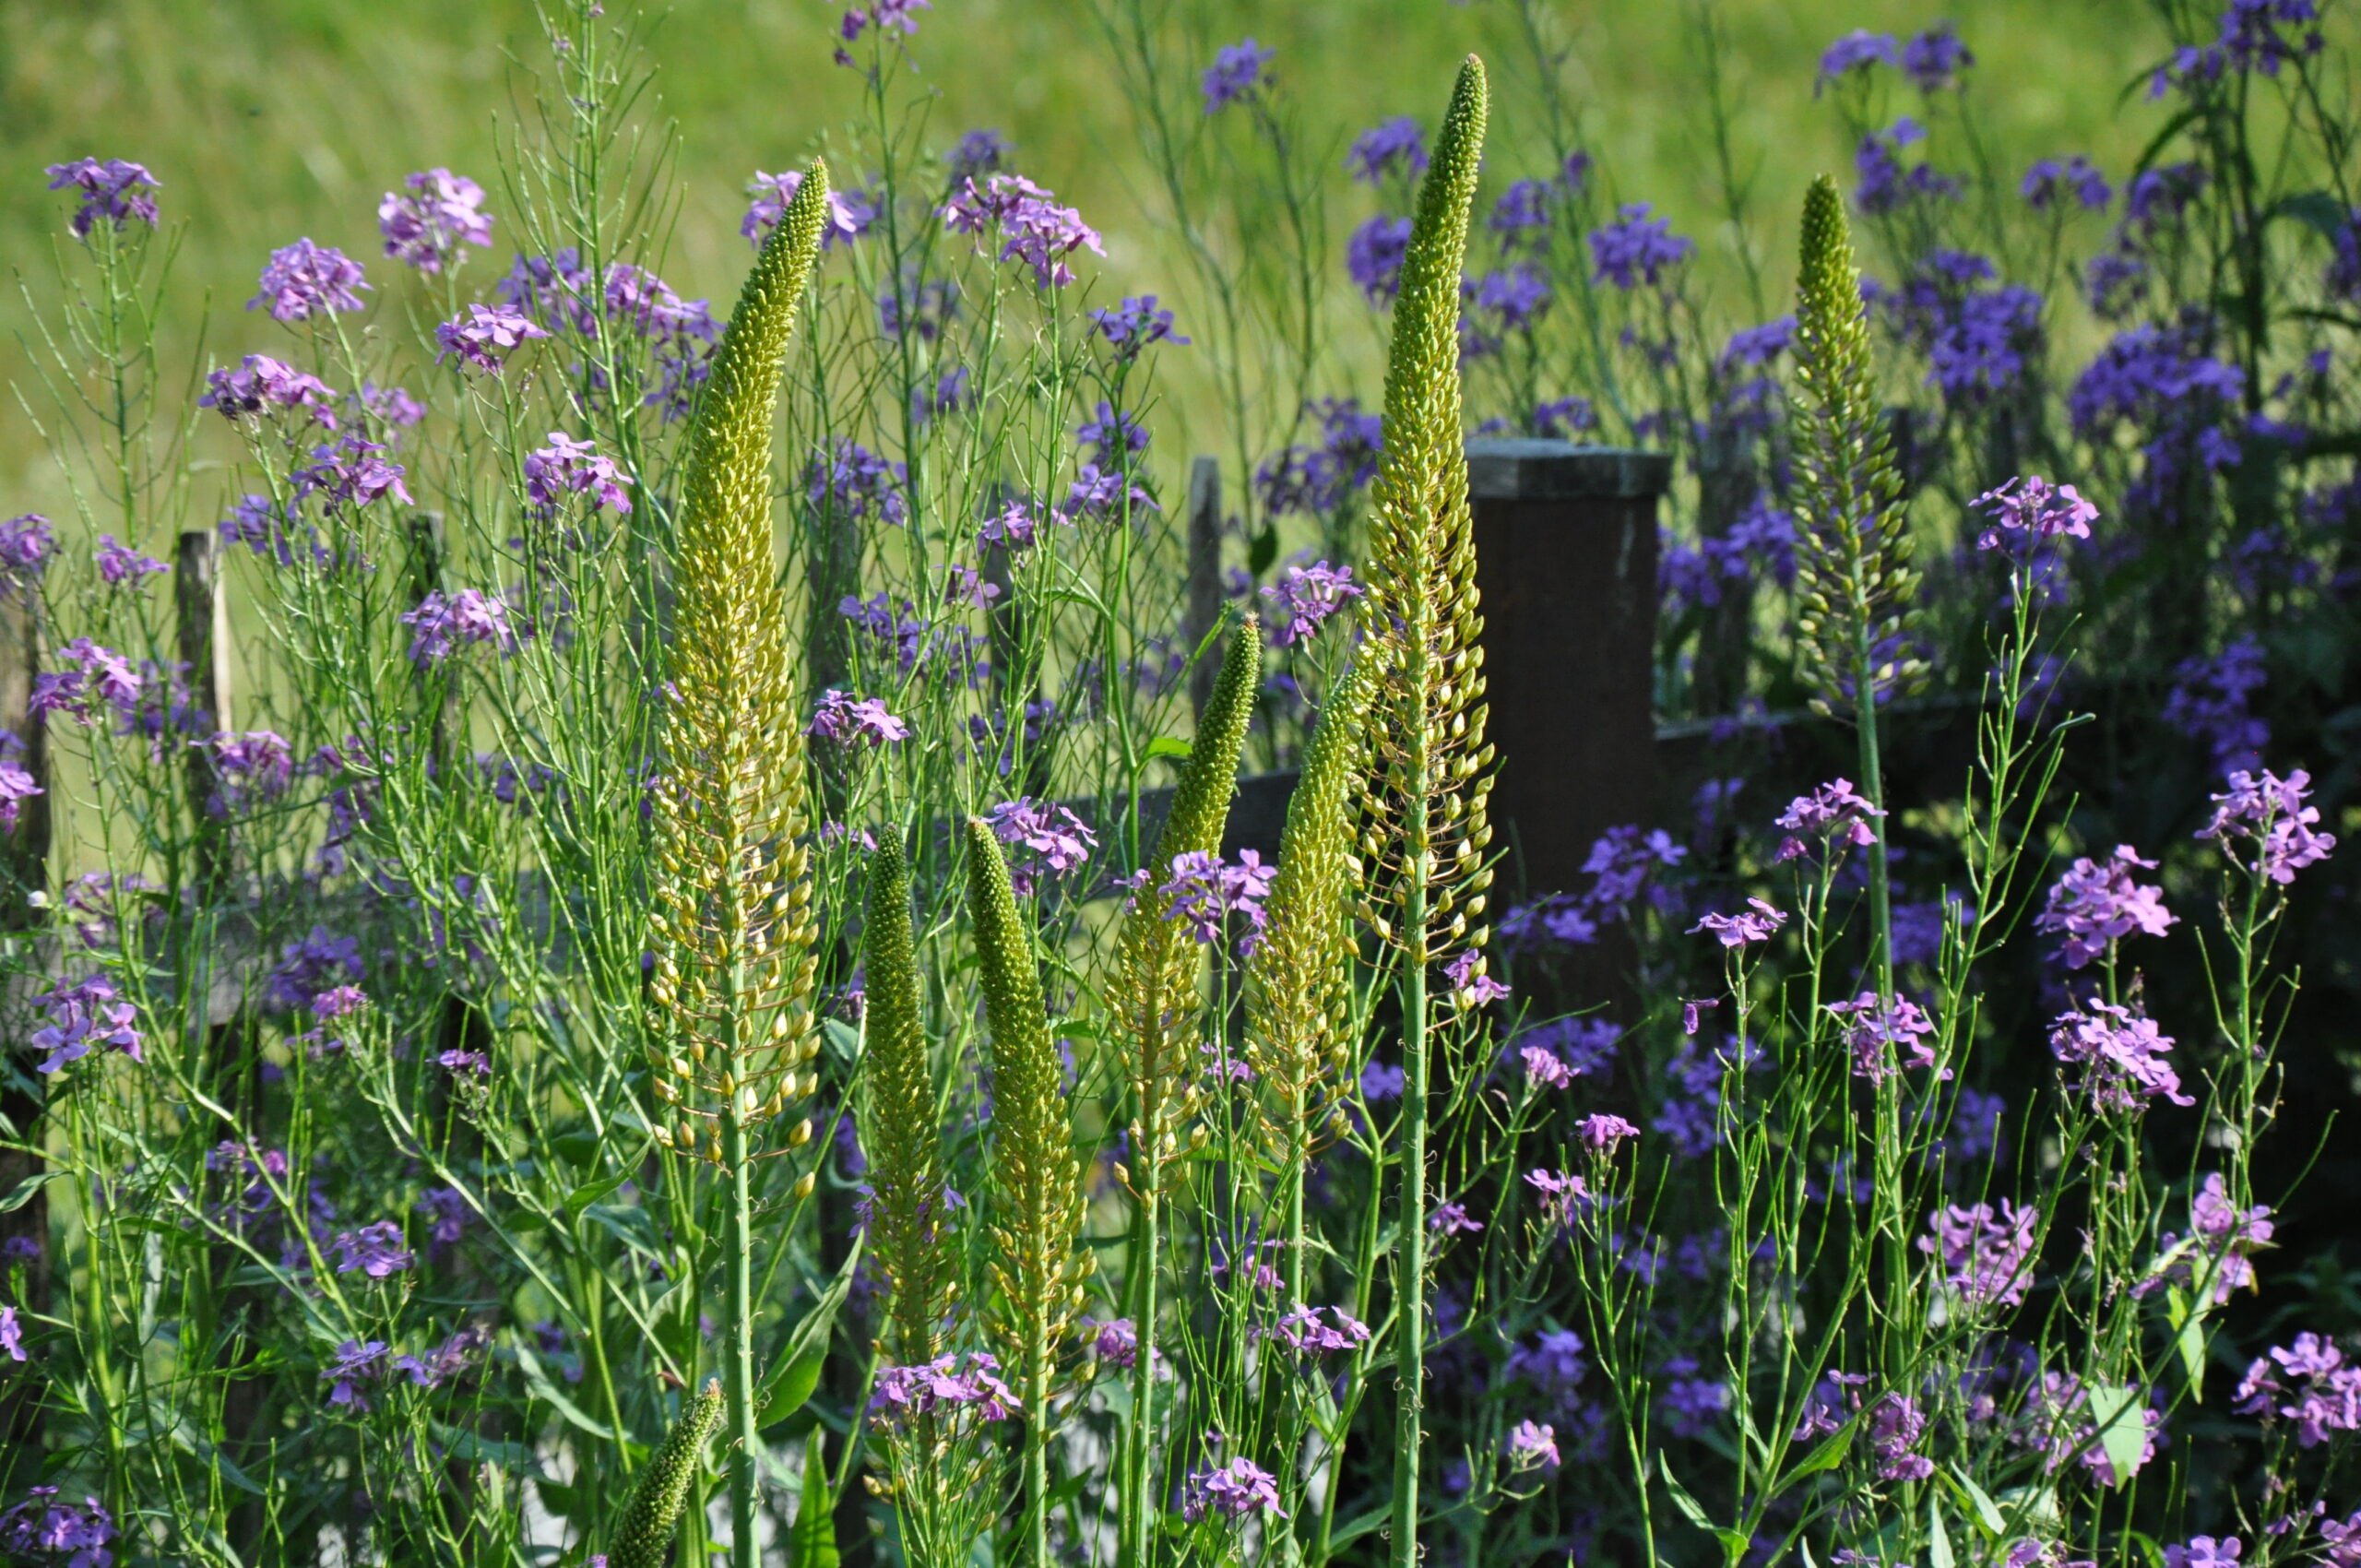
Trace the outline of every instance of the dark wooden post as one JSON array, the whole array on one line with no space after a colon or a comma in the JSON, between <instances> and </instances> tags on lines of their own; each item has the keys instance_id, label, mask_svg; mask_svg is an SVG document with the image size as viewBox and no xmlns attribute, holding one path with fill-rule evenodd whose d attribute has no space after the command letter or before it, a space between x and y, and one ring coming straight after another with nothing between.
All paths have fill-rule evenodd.
<instances>
[{"instance_id":1,"label":"dark wooden post","mask_svg":"<svg viewBox=\"0 0 2361 1568\"><path fill-rule=\"evenodd\" d=\"M1218 622L1223 605L1223 587L1220 572L1221 508L1219 459L1201 454L1192 459L1187 493L1187 605L1183 626L1189 651L1193 652ZM1191 693L1193 711L1201 715L1218 676L1220 659L1210 655L1192 672Z\"/></svg>"},{"instance_id":2,"label":"dark wooden post","mask_svg":"<svg viewBox=\"0 0 2361 1568\"><path fill-rule=\"evenodd\" d=\"M8 757L45 791L51 787L44 719L28 711L32 682L43 654L41 607L28 585L0 585L0 729L15 740ZM50 796L42 792L22 801L15 827L0 837L0 933L29 944L40 919L33 894L46 895L52 832ZM22 1243L30 1242L24 1299L10 1303L30 1313L47 1314L52 1304L47 1189L36 1186L23 1204L0 1216L0 1279L13 1271ZM40 1437L42 1410L38 1380L19 1376L0 1396L0 1495L14 1496L38 1474L46 1450ZM37 1083L32 1056L20 1037L4 1047L11 1055L9 1081L0 1084L0 1135L37 1146L43 1099L38 1091L19 1088L18 1083ZM0 1149L0 1198L45 1172L39 1154Z\"/></svg>"},{"instance_id":3,"label":"dark wooden post","mask_svg":"<svg viewBox=\"0 0 2361 1568\"><path fill-rule=\"evenodd\" d=\"M1534 439L1473 440L1467 446L1491 740L1501 760L1490 812L1510 849L1501 878L1510 889L1536 895L1574 889L1592 844L1609 826L1646 822L1655 806L1654 659L1657 596L1657 503L1669 482L1671 459L1662 455Z\"/></svg>"}]
</instances>

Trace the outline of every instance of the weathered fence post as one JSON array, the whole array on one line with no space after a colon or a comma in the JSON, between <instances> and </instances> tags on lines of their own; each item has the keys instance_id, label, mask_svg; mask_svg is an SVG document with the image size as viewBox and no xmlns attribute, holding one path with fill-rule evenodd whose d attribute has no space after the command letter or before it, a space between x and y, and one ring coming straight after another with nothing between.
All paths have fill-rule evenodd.
<instances>
[{"instance_id":1,"label":"weathered fence post","mask_svg":"<svg viewBox=\"0 0 2361 1568\"><path fill-rule=\"evenodd\" d=\"M1509 889L1538 894L1572 889L1594 841L1612 825L1646 822L1655 806L1654 664L1658 548L1656 508L1670 479L1671 458L1663 455L1536 439L1472 440L1467 446L1491 740L1501 760L1490 812L1508 845L1501 880Z\"/></svg>"}]
</instances>

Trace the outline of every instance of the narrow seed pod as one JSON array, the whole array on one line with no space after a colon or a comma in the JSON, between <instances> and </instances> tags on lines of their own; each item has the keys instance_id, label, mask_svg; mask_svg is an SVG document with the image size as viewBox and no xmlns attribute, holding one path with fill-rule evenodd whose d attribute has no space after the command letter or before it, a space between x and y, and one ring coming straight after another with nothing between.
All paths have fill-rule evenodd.
<instances>
[{"instance_id":1,"label":"narrow seed pod","mask_svg":"<svg viewBox=\"0 0 2361 1568\"><path fill-rule=\"evenodd\" d=\"M707 1440L720 1421L724 1401L718 1380L709 1380L701 1393L687 1401L669 1435L647 1460L606 1552L610 1568L663 1568Z\"/></svg>"},{"instance_id":2,"label":"narrow seed pod","mask_svg":"<svg viewBox=\"0 0 2361 1568\"><path fill-rule=\"evenodd\" d=\"M900 835L887 830L872 860L865 936L866 1048L861 1065L866 1093L863 1138L873 1195L871 1211L872 1245L889 1283L894 1359L905 1365L923 1365L938 1353L946 1305L940 1288L955 1260L947 1222L947 1187L936 1123L937 1103L923 1024L919 970L909 906L909 873Z\"/></svg>"}]
</instances>

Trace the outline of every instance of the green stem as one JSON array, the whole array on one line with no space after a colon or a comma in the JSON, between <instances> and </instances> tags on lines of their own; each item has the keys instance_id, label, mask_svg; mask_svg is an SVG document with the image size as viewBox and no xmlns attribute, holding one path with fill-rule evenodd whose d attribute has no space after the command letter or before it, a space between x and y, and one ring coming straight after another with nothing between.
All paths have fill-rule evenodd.
<instances>
[{"instance_id":1,"label":"green stem","mask_svg":"<svg viewBox=\"0 0 2361 1568\"><path fill-rule=\"evenodd\" d=\"M1394 1568L1418 1568L1418 1497L1422 1437L1426 1243L1426 1158L1428 1092L1426 931L1428 917L1427 837L1421 819L1406 849L1406 879L1402 932L1409 951L1402 983L1405 1051L1404 1109L1401 1132L1402 1196L1398 1247L1396 1366L1397 1402L1391 1559ZM1414 761L1407 792L1408 809L1422 819L1426 805L1424 769ZM1421 690L1422 671L1409 676L1410 690ZM1422 736L1413 739L1412 747L1423 753Z\"/></svg>"},{"instance_id":2,"label":"green stem","mask_svg":"<svg viewBox=\"0 0 2361 1568\"><path fill-rule=\"evenodd\" d=\"M752 1174L745 1124L736 1100L724 1113L723 1155L731 1187L727 1243L727 1310L730 1337L727 1351L728 1478L732 1524L732 1568L760 1568L756 1516L756 1467L759 1444L754 1401L753 1333L754 1311L753 1294Z\"/></svg>"},{"instance_id":3,"label":"green stem","mask_svg":"<svg viewBox=\"0 0 2361 1568\"><path fill-rule=\"evenodd\" d=\"M1159 1265L1160 1218L1157 1188L1161 1176L1155 1146L1159 1130L1144 1127L1143 1149L1133 1150L1139 1180L1139 1237L1134 1257L1137 1281L1133 1295L1134 1362L1131 1372L1132 1398L1121 1511L1123 1532L1121 1559L1124 1568L1148 1568L1153 1537L1149 1507L1149 1472L1153 1441L1154 1332L1157 1304L1157 1272Z\"/></svg>"}]
</instances>

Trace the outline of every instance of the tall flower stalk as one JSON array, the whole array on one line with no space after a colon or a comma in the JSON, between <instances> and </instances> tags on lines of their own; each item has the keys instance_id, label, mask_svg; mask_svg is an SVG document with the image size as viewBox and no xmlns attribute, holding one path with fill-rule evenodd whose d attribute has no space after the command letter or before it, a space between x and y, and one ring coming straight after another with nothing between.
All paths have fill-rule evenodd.
<instances>
[{"instance_id":1,"label":"tall flower stalk","mask_svg":"<svg viewBox=\"0 0 2361 1568\"><path fill-rule=\"evenodd\" d=\"M971 918L990 1038L993 1103L991 1121L992 1277L996 1298L987 1324L1005 1362L1014 1370L1023 1420L1024 1533L1035 1568L1050 1564L1048 1448L1057 1350L1083 1298L1090 1263L1074 1247L1084 1216L1081 1174L1057 1051L1045 1010L1032 932L1017 904L1001 846L988 823L971 817L967 826Z\"/></svg>"},{"instance_id":2,"label":"tall flower stalk","mask_svg":"<svg viewBox=\"0 0 2361 1568\"><path fill-rule=\"evenodd\" d=\"M936 1132L938 1108L923 1025L920 976L909 906L910 889L907 854L898 837L888 832L873 856L866 935L865 1015L868 1039L863 1062L869 1096L864 1144L870 1155L872 1194L870 1222L873 1247L891 1291L892 1353L905 1366L921 1365L936 1356L955 1283L949 1268L947 1182Z\"/></svg>"},{"instance_id":3,"label":"tall flower stalk","mask_svg":"<svg viewBox=\"0 0 2361 1568\"><path fill-rule=\"evenodd\" d=\"M783 357L816 257L829 186L825 166L816 161L760 255L720 343L691 440L675 548L678 593L666 735L670 777L658 796L657 1091L680 1119L661 1139L677 1152L713 1162L728 1183L726 1372L733 1561L746 1568L757 1562L756 1492L759 1445L753 1366L753 1168L758 1129L817 1087L806 1065L817 1049L810 1016L816 966L804 807L803 758L790 666L787 611L774 563L770 496L773 426ZM790 1134L790 1146L809 1140L806 1122Z\"/></svg>"},{"instance_id":4,"label":"tall flower stalk","mask_svg":"<svg viewBox=\"0 0 2361 1568\"><path fill-rule=\"evenodd\" d=\"M1370 542L1371 644L1382 696L1373 714L1373 923L1399 953L1405 1081L1397 1152L1401 1179L1394 1306L1397 1396L1392 1560L1400 1568L1417 1564L1427 1304L1427 1158L1431 1011L1428 972L1453 945L1479 946L1485 932L1469 925L1482 915L1490 873L1482 857L1490 837L1486 807L1491 751L1484 742L1480 633L1459 376L1460 288L1489 95L1483 64L1471 54L1460 74L1420 196L1403 269L1385 381L1382 461L1376 482Z\"/></svg>"},{"instance_id":5,"label":"tall flower stalk","mask_svg":"<svg viewBox=\"0 0 2361 1568\"><path fill-rule=\"evenodd\" d=\"M1183 856L1219 853L1244 740L1258 692L1261 659L1259 623L1250 615L1232 636L1143 882L1121 929L1110 998L1125 1049L1133 1107L1127 1175L1135 1204L1128 1280L1136 1343L1121 1499L1125 1562L1136 1568L1148 1562L1154 1516L1149 1473L1155 1439L1154 1370L1162 1201L1180 1156L1179 1136L1199 1105L1198 988L1204 951L1172 913L1176 894L1165 890L1165 873Z\"/></svg>"}]
</instances>

